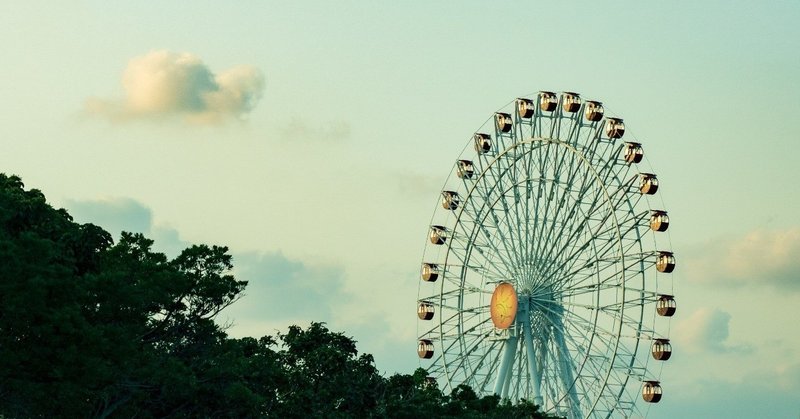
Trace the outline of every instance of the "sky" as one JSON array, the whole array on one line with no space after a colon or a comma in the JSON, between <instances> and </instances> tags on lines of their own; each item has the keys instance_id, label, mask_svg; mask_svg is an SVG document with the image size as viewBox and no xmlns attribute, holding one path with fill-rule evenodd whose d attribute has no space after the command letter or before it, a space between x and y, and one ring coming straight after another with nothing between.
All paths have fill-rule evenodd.
<instances>
[{"instance_id":1,"label":"sky","mask_svg":"<svg viewBox=\"0 0 800 419\"><path fill-rule=\"evenodd\" d=\"M798 115L800 107L800 1L549 2L355 2L191 2L5 1L0 25L0 171L21 176L27 187L41 189L53 205L66 208L78 222L94 222L118 236L121 230L141 232L156 240L156 249L173 256L191 243L226 244L234 256L236 277L250 281L245 297L221 315L232 336L273 335L291 325L321 321L357 340L360 351L374 354L379 371L409 373L417 367L415 314L419 266L429 222L452 163L483 122L512 99L542 90L574 91L603 102L607 111L625 118L626 129L644 144L648 161L661 182L659 193L670 216L670 237L677 259L675 291L679 306L669 333L675 352L661 373L665 396L648 417L743 417L798 418L800 409L800 328L796 309L800 302L800 189L794 183L800 176Z\"/></svg>"}]
</instances>

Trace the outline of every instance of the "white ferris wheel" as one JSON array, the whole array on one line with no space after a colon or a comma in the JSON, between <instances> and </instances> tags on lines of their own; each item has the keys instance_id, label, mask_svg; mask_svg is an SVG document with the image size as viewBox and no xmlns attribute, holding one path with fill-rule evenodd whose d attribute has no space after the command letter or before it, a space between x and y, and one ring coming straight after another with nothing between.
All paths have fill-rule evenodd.
<instances>
[{"instance_id":1,"label":"white ferris wheel","mask_svg":"<svg viewBox=\"0 0 800 419\"><path fill-rule=\"evenodd\" d=\"M645 409L641 400L652 403L661 400L660 368L673 352L666 334L676 309L671 276L675 263L668 236L669 219L660 199L654 199L660 186L656 175L640 168L644 156L642 144L626 139L623 119L606 116L601 102L584 100L576 93L543 92L515 100L489 118L473 137L454 165L441 193L426 239L418 297L418 353L426 370L447 390L466 383L482 394L496 394L512 400L527 399L541 406L544 411L572 418L628 417L642 415Z\"/></svg>"}]
</instances>

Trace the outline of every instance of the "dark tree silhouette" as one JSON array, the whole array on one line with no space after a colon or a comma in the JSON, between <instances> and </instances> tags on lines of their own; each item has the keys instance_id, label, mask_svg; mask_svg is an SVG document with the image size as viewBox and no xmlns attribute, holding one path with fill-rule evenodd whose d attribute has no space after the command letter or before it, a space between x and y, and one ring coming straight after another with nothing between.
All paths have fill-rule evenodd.
<instances>
[{"instance_id":1,"label":"dark tree silhouette","mask_svg":"<svg viewBox=\"0 0 800 419\"><path fill-rule=\"evenodd\" d=\"M287 333L272 337L232 339L213 317L240 297L247 283L231 276L232 259L225 247L200 245L189 247L173 260L151 249L154 242L139 234L123 233L116 245L108 233L96 225L75 223L66 211L50 207L39 190L25 190L20 178L0 174L0 417L26 418L31 417L379 417L383 418L440 417L547 417L525 400L513 405L494 396L478 397L472 389L463 385L447 396L425 377L425 370L383 378L376 369L372 355L358 353L354 339L328 330L323 323L312 323L307 329L291 326Z\"/></svg>"}]
</instances>

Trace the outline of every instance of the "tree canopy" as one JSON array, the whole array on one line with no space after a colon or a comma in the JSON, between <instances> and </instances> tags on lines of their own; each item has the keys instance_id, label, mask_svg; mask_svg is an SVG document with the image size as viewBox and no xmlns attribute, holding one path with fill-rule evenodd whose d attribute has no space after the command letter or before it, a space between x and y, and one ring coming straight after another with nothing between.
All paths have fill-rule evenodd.
<instances>
[{"instance_id":1,"label":"tree canopy","mask_svg":"<svg viewBox=\"0 0 800 419\"><path fill-rule=\"evenodd\" d=\"M330 330L322 323L313 323L305 329L295 326L276 336L230 338L214 316L240 298L247 283L231 276L232 258L225 246L192 245L172 260L153 250L153 241L140 234L123 233L116 244L110 234L94 224L77 224L65 210L52 208L39 190L26 190L19 177L0 175L0 417L388 417L546 417L527 401L512 404L495 396L479 397L470 387L460 386L448 396L443 394L422 369L385 378L378 373L371 355L358 353L354 339Z\"/></svg>"}]
</instances>

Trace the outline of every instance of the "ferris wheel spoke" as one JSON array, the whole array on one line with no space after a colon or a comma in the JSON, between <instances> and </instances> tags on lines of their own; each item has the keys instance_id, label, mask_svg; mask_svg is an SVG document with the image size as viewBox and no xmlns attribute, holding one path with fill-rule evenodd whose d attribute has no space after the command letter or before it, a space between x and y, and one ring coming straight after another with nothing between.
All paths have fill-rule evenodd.
<instances>
[{"instance_id":1,"label":"ferris wheel spoke","mask_svg":"<svg viewBox=\"0 0 800 419\"><path fill-rule=\"evenodd\" d=\"M572 275L568 281L560 281L561 286L555 290L563 297L572 296L578 296L587 293L589 290L594 291L601 291L610 289L617 290L621 288L622 284L619 277L621 271L608 267L587 272L582 275ZM604 271L606 272L605 277L600 274ZM567 282L569 287L566 286Z\"/></svg>"},{"instance_id":2,"label":"ferris wheel spoke","mask_svg":"<svg viewBox=\"0 0 800 419\"><path fill-rule=\"evenodd\" d=\"M465 344L464 339L460 340L463 346L460 352L460 356L457 360L457 362L454 367L457 371L466 368L472 371L479 367L480 363L482 363L482 357L478 359L479 363L474 368L471 366L470 359L475 353L477 353L484 341L480 338L485 338L486 335L475 337L475 339L471 342Z\"/></svg>"},{"instance_id":3,"label":"ferris wheel spoke","mask_svg":"<svg viewBox=\"0 0 800 419\"><path fill-rule=\"evenodd\" d=\"M486 166L481 173L479 179L469 191L466 201L472 205L472 218L474 222L480 225L487 215L494 211L494 206L489 204L496 200L494 194L500 194L502 181L504 173L499 166L498 159L494 159L491 163ZM477 197L479 202L474 202L473 197ZM481 212L484 210L488 211L485 213Z\"/></svg>"},{"instance_id":4,"label":"ferris wheel spoke","mask_svg":"<svg viewBox=\"0 0 800 419\"><path fill-rule=\"evenodd\" d=\"M571 174L567 176L568 180L566 184L561 186L558 179L560 176L556 171L552 184L551 182L550 198L547 203L554 202L552 209L549 205L545 207L546 214L550 213L551 222L547 226L547 231L539 242L542 246L537 249L537 253L550 257L553 254L552 245L558 236L553 237L560 225L561 232L568 224L570 218L564 218L562 209L563 209L570 195L570 191L574 185L575 179ZM543 248L544 245L550 246L550 250ZM562 153L562 161L567 152Z\"/></svg>"},{"instance_id":5,"label":"ferris wheel spoke","mask_svg":"<svg viewBox=\"0 0 800 419\"><path fill-rule=\"evenodd\" d=\"M622 237L626 236L638 226L635 224L621 230L618 223L616 223L596 232L578 248L570 251L569 255L565 259L566 263L556 269L571 272L563 277L568 280L574 274L596 263L613 261L611 262L616 262L628 256L633 256L629 253L630 248L623 248L622 253L608 258L608 253L612 251L618 251L618 243L613 239L618 233ZM580 255L590 251L593 257L585 259L580 256ZM600 248L593 248L592 245L599 241L601 242ZM585 261L583 266L576 268L577 264L583 260ZM605 236L606 240L597 240ZM608 220L608 216L603 221Z\"/></svg>"},{"instance_id":6,"label":"ferris wheel spoke","mask_svg":"<svg viewBox=\"0 0 800 419\"><path fill-rule=\"evenodd\" d=\"M569 328L574 328L574 326L568 323L565 327L562 321L554 320L559 318L562 314L558 311L551 308L543 310L548 314L542 317L542 320L553 330L563 334L564 334L565 338L570 341L577 352L579 352L582 345L575 341L574 340L573 336L584 336L588 328L583 330L576 330L575 333L563 333ZM551 341L555 338L551 333L544 339Z\"/></svg>"},{"instance_id":7,"label":"ferris wheel spoke","mask_svg":"<svg viewBox=\"0 0 800 419\"><path fill-rule=\"evenodd\" d=\"M607 267L611 263L617 263L621 264L623 272L642 270L642 263L650 257L657 255L657 252L640 252L634 244L626 246L623 241L621 250L618 243L609 240L597 248L586 246L571 254L569 260L573 262L559 267L559 270L569 272L562 277L567 281L580 272L597 265Z\"/></svg>"},{"instance_id":8,"label":"ferris wheel spoke","mask_svg":"<svg viewBox=\"0 0 800 419\"><path fill-rule=\"evenodd\" d=\"M579 218L578 224L572 224L568 235L563 239L557 241L552 248L551 252L560 255L567 253L567 247L578 248L578 251L583 251L597 236L597 232L590 235L581 245L576 240L579 235L583 235L586 227L588 227L593 220L593 216L601 207L599 200L599 196L595 195L590 201L589 207L583 216ZM601 225L606 223L612 214L606 213L603 217L595 222ZM563 259L567 261L576 255L574 253ZM585 190L582 190L579 200L584 198ZM579 210L579 206L575 205L572 210L575 211ZM565 237L561 232L557 237ZM574 216L574 212L569 214ZM564 228L568 227L565 224Z\"/></svg>"},{"instance_id":9,"label":"ferris wheel spoke","mask_svg":"<svg viewBox=\"0 0 800 419\"><path fill-rule=\"evenodd\" d=\"M560 328L566 331L572 330L572 333L564 333L571 341L574 347L578 349L584 346L574 340L572 336L587 336L587 333L591 334L593 342L591 346L584 349L586 356L590 355L588 350L594 348L596 353L606 353L613 348L613 344L610 340L618 335L611 331L606 330L596 322L578 314L573 311L564 310L567 314L564 322L555 322L551 319L560 317L559 312L553 309L548 309L549 316L545 316L546 321L554 328Z\"/></svg>"},{"instance_id":10,"label":"ferris wheel spoke","mask_svg":"<svg viewBox=\"0 0 800 419\"><path fill-rule=\"evenodd\" d=\"M553 286L555 290L562 292L570 288L578 288L588 281L593 282L592 278L597 278L597 282L604 283L609 279L615 279L614 272L603 279L600 274L615 266L624 256L617 253L608 256L608 253L617 250L610 246L599 249L590 249L600 254L586 253L586 250L580 254L575 254L571 260L567 259L569 265L564 267L560 272L563 272L558 280L553 281Z\"/></svg>"},{"instance_id":11,"label":"ferris wheel spoke","mask_svg":"<svg viewBox=\"0 0 800 419\"><path fill-rule=\"evenodd\" d=\"M628 314L620 315L623 310L629 311L634 310L635 314L640 314L641 310L644 306L644 302L640 299L634 298L631 298L611 303L604 303L595 307L589 304L565 302L561 304L566 308L576 308L596 310L605 316L622 319L623 322L627 327L640 321L641 319L636 317L632 317ZM651 332L651 329L647 329L637 325L634 329L638 332L646 331Z\"/></svg>"},{"instance_id":12,"label":"ferris wheel spoke","mask_svg":"<svg viewBox=\"0 0 800 419\"><path fill-rule=\"evenodd\" d=\"M477 389L484 389L488 388L488 384L492 377L491 371L495 370L500 359L498 355L500 348L497 347L500 341L498 339L493 341L489 341L488 347L483 352L474 370L477 377L482 375L483 379L478 385ZM490 365L487 367L483 367L488 357L490 360ZM479 382L476 378L475 383Z\"/></svg>"},{"instance_id":13,"label":"ferris wheel spoke","mask_svg":"<svg viewBox=\"0 0 800 419\"><path fill-rule=\"evenodd\" d=\"M496 219L495 222L497 224L501 239L507 249L510 248L511 254L513 257L513 263L516 267L521 263L520 258L521 252L516 247L516 243L520 241L519 239L515 239L513 229L508 219L512 215L505 197L504 193L498 200L501 204L503 208L503 212L506 216L502 219Z\"/></svg>"},{"instance_id":14,"label":"ferris wheel spoke","mask_svg":"<svg viewBox=\"0 0 800 419\"><path fill-rule=\"evenodd\" d=\"M483 236L480 239L493 250L495 255L500 259L508 272L512 271L514 264L513 250L509 248L509 242L504 236L499 224L499 219L493 207L485 197L481 197L480 209L475 202L469 201L473 206L468 210L466 205L462 213L466 213ZM496 244L491 230L484 223L487 219L492 221L492 225L503 246L503 251ZM474 240L480 238L478 234L474 234L470 237ZM485 214L481 211L486 210ZM473 232L477 233L474 228Z\"/></svg>"},{"instance_id":15,"label":"ferris wheel spoke","mask_svg":"<svg viewBox=\"0 0 800 419\"><path fill-rule=\"evenodd\" d=\"M575 378L576 374L580 374L576 366L572 361L572 356L567 346L563 326L560 321L554 321L554 337L552 344L554 345L557 356L558 373L558 378L561 382L569 404L571 413L580 418L581 405L577 398L577 391L580 390L585 393L586 389L577 389L578 383Z\"/></svg>"},{"instance_id":16,"label":"ferris wheel spoke","mask_svg":"<svg viewBox=\"0 0 800 419\"><path fill-rule=\"evenodd\" d=\"M516 221L515 226L518 227L523 224L520 215L519 202L521 202L519 192L516 186L518 183L518 171L519 167L517 164L518 160L525 155L525 151L520 149L516 143L503 151L501 160L505 165L504 172L509 174L508 178L510 187L504 185L501 189L500 201L507 219L511 216L512 212ZM511 244L515 255L517 256L515 262L519 265L522 261L521 259L525 252L522 248L527 244L518 228L510 228L510 223L506 223L509 227L507 230L508 236L512 240ZM508 198L512 199L511 205L509 205ZM513 195L509 198L509 192ZM516 248L518 244L521 248Z\"/></svg>"},{"instance_id":17,"label":"ferris wheel spoke","mask_svg":"<svg viewBox=\"0 0 800 419\"><path fill-rule=\"evenodd\" d=\"M518 180L517 185L524 183L525 199L522 201L525 208L519 208L524 215L524 223L522 223L524 230L523 238L524 244L524 259L526 263L532 262L534 258L534 247L535 243L533 239L536 235L538 224L540 197L542 194L542 178L537 176L535 163L537 158L540 165L542 160L542 148L548 146L541 141L532 141L535 133L531 132L530 138L531 142L526 144L527 151L521 158L523 177L523 181ZM533 188L535 183L536 189Z\"/></svg>"},{"instance_id":18,"label":"ferris wheel spoke","mask_svg":"<svg viewBox=\"0 0 800 419\"><path fill-rule=\"evenodd\" d=\"M626 207L632 200L634 205L638 203L642 198L642 196L634 186L638 176L628 176L627 180L621 180L610 185L616 188L609 191L610 202L609 203L610 207L616 210Z\"/></svg>"},{"instance_id":19,"label":"ferris wheel spoke","mask_svg":"<svg viewBox=\"0 0 800 419\"><path fill-rule=\"evenodd\" d=\"M578 146L580 144L581 130L583 126L580 115L579 113L574 114L568 119L569 123L569 132L567 136L567 142L574 146Z\"/></svg>"},{"instance_id":20,"label":"ferris wheel spoke","mask_svg":"<svg viewBox=\"0 0 800 419\"><path fill-rule=\"evenodd\" d=\"M567 298L578 298L595 295L605 295L620 290L620 285L613 281L613 278L609 278L607 281L599 283L593 283L586 285L575 286L568 289L556 292L562 299ZM595 302L595 309L596 309L612 303L602 302ZM562 304L565 304L562 300Z\"/></svg>"},{"instance_id":21,"label":"ferris wheel spoke","mask_svg":"<svg viewBox=\"0 0 800 419\"><path fill-rule=\"evenodd\" d=\"M563 254L562 247L570 243L569 238L563 239L566 235L565 232L569 231L568 237L572 237L581 234L583 230L588 224L589 218L585 218L577 224L573 221L574 216L578 209L578 206L573 206L563 222L560 223L560 228L554 237L552 234L554 230L552 227L545 241L551 244L548 251L541 250L545 254L544 258L548 264L548 268L553 265L558 258L555 256Z\"/></svg>"},{"instance_id":22,"label":"ferris wheel spoke","mask_svg":"<svg viewBox=\"0 0 800 419\"><path fill-rule=\"evenodd\" d=\"M536 228L539 223L531 216L530 201L534 200L534 205L537 205L538 200L531 199L537 196L537 194L532 187L535 181L530 179L527 171L523 171L522 175L525 179L521 181L515 179L514 183L508 185L507 191L503 196L503 207L509 209L505 225L512 237L515 235L520 243L517 253L517 266L523 266L530 263L533 252L531 245L533 244L531 227ZM522 155L519 160L523 162L521 165L526 164L524 156L530 154L530 151ZM542 190L541 183L537 189ZM513 220L510 216L513 212ZM539 211L535 207L534 211Z\"/></svg>"},{"instance_id":23,"label":"ferris wheel spoke","mask_svg":"<svg viewBox=\"0 0 800 419\"><path fill-rule=\"evenodd\" d=\"M498 276L507 276L507 272L511 271L511 262L507 260L503 259L503 253L494 243L491 239L492 237L486 226L482 225L477 225L472 231L469 236L461 235L454 237L450 247L456 257L460 263L460 266L466 267L472 271L479 273L484 269L495 272ZM483 260L483 264L474 262L470 263L468 262L474 259ZM497 257L502 265L499 267L492 256ZM451 261L449 265L454 266Z\"/></svg>"},{"instance_id":24,"label":"ferris wheel spoke","mask_svg":"<svg viewBox=\"0 0 800 419\"><path fill-rule=\"evenodd\" d=\"M472 253L474 261L478 264L480 264L480 269L471 270L478 275L482 275L485 284L491 282L498 282L507 279L511 274L509 268L504 265L502 266L498 266L494 259L495 254L491 254L484 252Z\"/></svg>"},{"instance_id":25,"label":"ferris wheel spoke","mask_svg":"<svg viewBox=\"0 0 800 419\"><path fill-rule=\"evenodd\" d=\"M598 389L597 382L611 373L610 366L613 362L606 362L609 358L613 359L617 356L612 342L601 338L601 336L596 336L592 343L592 353L583 352L582 358L585 359L580 370L576 372L576 382L579 383L578 387L583 389L584 394L592 394L591 400L598 397ZM578 344L573 341L573 346ZM602 382L608 383L607 379ZM566 335L571 338L571 334Z\"/></svg>"},{"instance_id":26,"label":"ferris wheel spoke","mask_svg":"<svg viewBox=\"0 0 800 419\"><path fill-rule=\"evenodd\" d=\"M546 179L544 172L546 169L546 154L549 153L549 143L542 143L536 152L537 160L537 167L540 169L538 175L532 168L530 172L532 180L536 182L537 190L533 194L533 222L526 240L531 243L531 252L536 253L540 244L535 240L541 235L542 225L542 197L544 194L545 185L544 180ZM531 254L531 258L535 260L535 256ZM531 159L528 164L532 164Z\"/></svg>"},{"instance_id":27,"label":"ferris wheel spoke","mask_svg":"<svg viewBox=\"0 0 800 419\"><path fill-rule=\"evenodd\" d=\"M557 189L558 190L560 166L559 161L563 161L568 151L565 149L561 149L548 142L546 160L552 159L552 173L543 171L540 173L541 179L547 179L548 181L542 183L546 187L545 203L539 218L536 219L541 223L543 231L540 235L537 246L534 251L537 254L543 254L543 246L548 244L557 219L557 209L563 205L563 201L558 203ZM553 155L549 152L551 148L555 148ZM540 201L544 196L539 196ZM543 233L546 228L547 232Z\"/></svg>"},{"instance_id":28,"label":"ferris wheel spoke","mask_svg":"<svg viewBox=\"0 0 800 419\"><path fill-rule=\"evenodd\" d=\"M593 362L593 359L600 357L618 357L622 356L618 342L622 338L619 333L614 331L605 329L602 325L598 325L592 327L593 338L591 348L591 354L587 354L587 362L589 370L587 375L591 377L601 377L606 375L615 368L614 363L604 363L601 368ZM574 319L570 319L571 322L578 324ZM579 330L589 326L585 326L577 329Z\"/></svg>"},{"instance_id":29,"label":"ferris wheel spoke","mask_svg":"<svg viewBox=\"0 0 800 419\"><path fill-rule=\"evenodd\" d=\"M469 330L463 330L463 323L461 323L465 317L463 312L456 312L441 322L444 324L450 324L447 328L443 327L439 327L433 330L437 330L441 340L448 339L457 339L464 333L469 333ZM479 313L468 313L469 316L477 316ZM454 320L460 320L457 322Z\"/></svg>"}]
</instances>

